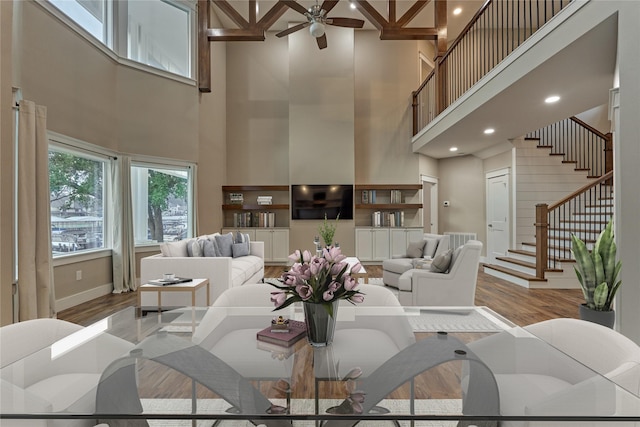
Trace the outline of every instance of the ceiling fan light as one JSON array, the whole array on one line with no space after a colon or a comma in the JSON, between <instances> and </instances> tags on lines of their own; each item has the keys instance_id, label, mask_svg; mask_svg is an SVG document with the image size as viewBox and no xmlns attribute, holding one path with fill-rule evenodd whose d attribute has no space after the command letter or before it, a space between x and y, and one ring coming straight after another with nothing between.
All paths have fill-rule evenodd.
<instances>
[{"instance_id":1,"label":"ceiling fan light","mask_svg":"<svg viewBox=\"0 0 640 427\"><path fill-rule=\"evenodd\" d=\"M313 22L309 28L311 35L316 38L322 37L325 33L325 27L323 23L319 22Z\"/></svg>"}]
</instances>

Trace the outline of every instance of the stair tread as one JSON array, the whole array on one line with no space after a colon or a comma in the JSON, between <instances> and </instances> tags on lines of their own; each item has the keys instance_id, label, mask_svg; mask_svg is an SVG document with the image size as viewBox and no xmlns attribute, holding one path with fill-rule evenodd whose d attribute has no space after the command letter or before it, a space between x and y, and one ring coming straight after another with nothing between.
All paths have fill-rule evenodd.
<instances>
[{"instance_id":1,"label":"stair tread","mask_svg":"<svg viewBox=\"0 0 640 427\"><path fill-rule=\"evenodd\" d=\"M509 249L508 252L532 257L535 258L536 256L535 252L522 250L513 249ZM569 258L559 257L551 256L553 257L549 257L551 260L559 262L575 262L575 260ZM535 246L535 244L532 245Z\"/></svg>"},{"instance_id":2,"label":"stair tread","mask_svg":"<svg viewBox=\"0 0 640 427\"><path fill-rule=\"evenodd\" d=\"M510 257L505 257L499 256L501 257L496 257L496 259L502 261L518 265L529 268L536 268L536 264Z\"/></svg>"},{"instance_id":3,"label":"stair tread","mask_svg":"<svg viewBox=\"0 0 640 427\"><path fill-rule=\"evenodd\" d=\"M548 279L542 279L535 276L529 275L525 273L496 265L493 264L483 263L483 267L492 269L507 274L526 280L531 281L542 282L546 282Z\"/></svg>"},{"instance_id":4,"label":"stair tread","mask_svg":"<svg viewBox=\"0 0 640 427\"><path fill-rule=\"evenodd\" d=\"M570 251L570 247L564 247L549 245L548 247L551 249L561 250L566 251ZM522 245L531 246L536 246L536 243L534 242L523 242ZM589 241L584 241L587 243L589 243Z\"/></svg>"}]
</instances>

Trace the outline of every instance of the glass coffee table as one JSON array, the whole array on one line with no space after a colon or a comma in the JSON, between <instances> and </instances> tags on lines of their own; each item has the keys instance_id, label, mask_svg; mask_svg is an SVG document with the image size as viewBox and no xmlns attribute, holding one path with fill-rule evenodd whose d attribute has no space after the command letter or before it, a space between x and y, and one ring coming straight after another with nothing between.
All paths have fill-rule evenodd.
<instances>
[{"instance_id":1,"label":"glass coffee table","mask_svg":"<svg viewBox=\"0 0 640 427\"><path fill-rule=\"evenodd\" d=\"M99 349L101 335L114 336L131 344L127 353L113 358L99 378L83 378L95 382L93 405L79 406L72 412L56 412L55 408L31 410L25 395L3 393L0 417L3 423L13 419L30 420L85 420L106 422L112 425L150 425L164 421L170 425L189 425L205 419L207 423L248 421L269 426L311 425L346 426L375 421L412 422L421 425L460 425L495 426L506 421L569 422L599 421L606 425L626 421L640 421L640 398L596 373L485 307L355 307L347 305L339 307L334 343L326 348L312 348L304 338L291 347L265 346L256 340L256 332L265 327L276 314L271 307L229 307L187 308L139 317L133 308L116 313L68 341L63 354L70 358L88 345ZM499 405L499 393L490 362L474 353L490 338L497 337L504 349L532 348L573 374L576 381L555 397L555 402L563 406L539 405L515 414L503 414ZM51 356L51 349L45 349L1 369L2 379L18 386L30 360ZM278 313L293 319L302 319L302 309L293 305ZM192 328L194 312L197 325Z\"/></svg>"}]
</instances>

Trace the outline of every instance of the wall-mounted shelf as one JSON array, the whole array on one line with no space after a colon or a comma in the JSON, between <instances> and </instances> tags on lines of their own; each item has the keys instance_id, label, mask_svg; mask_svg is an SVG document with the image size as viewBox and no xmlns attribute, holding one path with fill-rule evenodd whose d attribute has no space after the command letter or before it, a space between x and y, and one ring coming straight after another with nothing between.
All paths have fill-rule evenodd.
<instances>
[{"instance_id":1,"label":"wall-mounted shelf","mask_svg":"<svg viewBox=\"0 0 640 427\"><path fill-rule=\"evenodd\" d=\"M222 186L223 198L222 210L223 212L223 227L253 227L257 228L274 227L289 227L289 213L284 211L288 211L290 207L289 202L289 185L229 185L227 186ZM271 197L272 204L259 204L257 198L260 196L266 196ZM270 212L269 220L263 221L262 212ZM241 195L241 200L233 202L231 199L232 195Z\"/></svg>"},{"instance_id":2,"label":"wall-mounted shelf","mask_svg":"<svg viewBox=\"0 0 640 427\"><path fill-rule=\"evenodd\" d=\"M417 214L419 209L423 208L422 197L422 184L355 184L355 193L356 226L366 226L389 225L393 227L421 226L421 218ZM388 217L396 215L393 222ZM374 214L381 211L382 215Z\"/></svg>"}]
</instances>

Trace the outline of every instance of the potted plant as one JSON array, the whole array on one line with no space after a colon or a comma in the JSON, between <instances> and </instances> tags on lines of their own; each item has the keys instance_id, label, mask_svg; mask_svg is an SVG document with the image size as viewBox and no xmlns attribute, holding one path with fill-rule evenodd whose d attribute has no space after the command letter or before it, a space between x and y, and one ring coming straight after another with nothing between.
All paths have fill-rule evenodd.
<instances>
[{"instance_id":1,"label":"potted plant","mask_svg":"<svg viewBox=\"0 0 640 427\"><path fill-rule=\"evenodd\" d=\"M590 321L612 327L615 321L615 313L611 308L613 299L621 284L618 278L621 267L621 261L616 261L616 246L612 230L613 221L612 219L598 237L592 251L587 250L586 243L571 233L572 245L571 250L577 263L574 267L577 276L582 288L585 299L585 303L580 306L580 315L581 319Z\"/></svg>"},{"instance_id":2,"label":"potted plant","mask_svg":"<svg viewBox=\"0 0 640 427\"><path fill-rule=\"evenodd\" d=\"M325 212L324 221L319 227L318 231L323 241L324 241L325 247L331 247L334 243L334 236L336 231L339 218L339 213L336 217L335 223L330 223L328 220L326 213Z\"/></svg>"}]
</instances>

